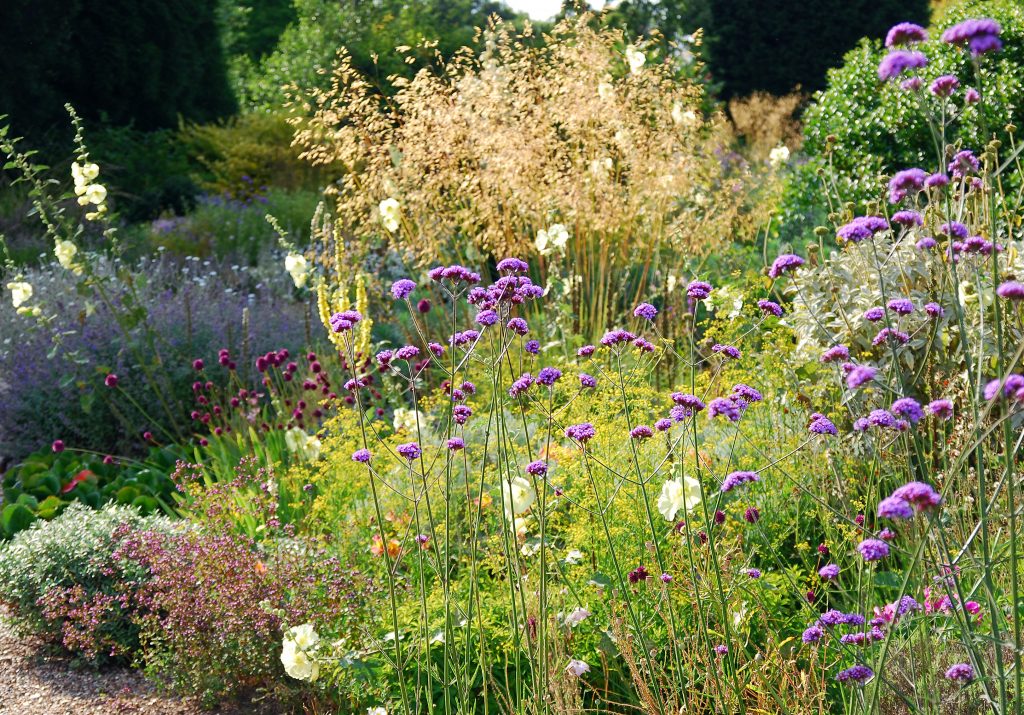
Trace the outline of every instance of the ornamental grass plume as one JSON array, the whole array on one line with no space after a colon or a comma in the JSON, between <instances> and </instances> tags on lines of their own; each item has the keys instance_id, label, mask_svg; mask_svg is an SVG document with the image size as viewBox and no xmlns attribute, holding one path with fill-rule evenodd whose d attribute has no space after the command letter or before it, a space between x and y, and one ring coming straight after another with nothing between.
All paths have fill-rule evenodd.
<instances>
[{"instance_id":1,"label":"ornamental grass plume","mask_svg":"<svg viewBox=\"0 0 1024 715\"><path fill-rule=\"evenodd\" d=\"M335 205L339 229L357 245L370 247L383 238L424 266L435 259L450 260L469 255L540 255L539 272L570 269L582 280L567 283L580 324L590 336L631 309L648 293L652 274L670 267L662 262L681 252L705 254L738 235L751 237L767 216L760 195L775 192L771 168L728 157L730 131L721 113L704 116L702 85L681 79L674 59L650 53L632 72L623 54L624 37L619 30L594 27L592 14L586 13L560 21L539 41L530 25L521 31L497 19L481 32L483 51L466 48L411 79L395 78L396 94L383 101L370 79L358 74L348 53L341 53L328 91L292 89L296 143L306 160L340 174L324 195Z\"/></svg>"}]
</instances>

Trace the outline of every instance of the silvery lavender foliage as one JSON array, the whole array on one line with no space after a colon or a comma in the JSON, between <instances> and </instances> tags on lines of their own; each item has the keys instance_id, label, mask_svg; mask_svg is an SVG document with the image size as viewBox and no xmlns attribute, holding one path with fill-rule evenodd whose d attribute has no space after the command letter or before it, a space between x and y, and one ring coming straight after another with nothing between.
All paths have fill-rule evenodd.
<instances>
[{"instance_id":1,"label":"silvery lavender foliage","mask_svg":"<svg viewBox=\"0 0 1024 715\"><path fill-rule=\"evenodd\" d=\"M223 346L247 358L272 347L304 348L308 342L306 308L290 298L292 291L287 275L236 266L224 266L193 258L180 262L160 257L129 265L113 260L98 261L98 273L122 278L107 285L121 287L126 276L134 282L140 307L125 335L108 306L94 295L77 292L77 277L54 264L24 272L51 323L44 327L31 317L17 316L8 301L0 307L0 456L18 459L59 439L72 448L127 455L144 447L142 434L149 431L157 442L167 441L180 430L187 436L193 374L190 365L197 356L212 359ZM123 312L130 302L124 288L108 296L116 310ZM255 381L255 370L245 362L238 373ZM117 389L103 386L107 374L117 374ZM147 331L156 336L156 344L148 346ZM243 311L249 314L243 330Z\"/></svg>"}]
</instances>

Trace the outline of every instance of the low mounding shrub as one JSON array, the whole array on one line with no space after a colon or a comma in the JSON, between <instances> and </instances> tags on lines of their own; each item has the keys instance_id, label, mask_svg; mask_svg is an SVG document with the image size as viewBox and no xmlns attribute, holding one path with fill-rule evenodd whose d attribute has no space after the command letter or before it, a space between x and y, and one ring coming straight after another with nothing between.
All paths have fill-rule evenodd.
<instances>
[{"instance_id":1,"label":"low mounding shrub","mask_svg":"<svg viewBox=\"0 0 1024 715\"><path fill-rule=\"evenodd\" d=\"M110 504L98 510L77 502L51 521L39 521L7 542L0 542L0 601L11 608L17 622L32 632L59 643L69 650L98 663L110 658L127 659L135 655L138 647L138 627L129 616L130 602L123 597L141 583L147 574L139 567L126 568L113 556L119 545L118 531L128 528L166 534L172 531L172 522L161 516L144 517L134 508Z\"/></svg>"},{"instance_id":2,"label":"low mounding shrub","mask_svg":"<svg viewBox=\"0 0 1024 715\"><path fill-rule=\"evenodd\" d=\"M877 197L884 186L885 176L903 167L936 163L936 145L929 124L929 111L922 111L922 93L927 93L927 82L919 93L901 89L898 83L882 83L876 69L887 51L879 39L867 39L846 55L843 66L829 72L829 88L817 94L804 115L804 146L809 160L798 165L784 193L782 229L784 239L807 238L814 225L826 223L828 209L820 197L824 186L840 200L861 206ZM948 74L960 76L962 85L947 107L948 114L962 120L947 127L947 142L981 147L993 134L1006 143L1006 124L1024 125L1024 105L1018 100L1024 92L1024 7L1015 0L964 0L952 4L929 32L929 40L919 45L930 61L923 73L930 77ZM1004 49L998 56L982 64L976 80L969 55L941 41L942 31L960 21L981 14L997 20L1002 28ZM964 100L968 86L984 92L986 102L973 104Z\"/></svg>"},{"instance_id":3,"label":"low mounding shrub","mask_svg":"<svg viewBox=\"0 0 1024 715\"><path fill-rule=\"evenodd\" d=\"M32 455L6 471L0 479L2 494L0 501L0 538L9 538L39 519L51 519L60 514L71 502L80 502L96 509L109 502L136 508L144 515L157 512L171 503L174 486L169 476L182 455L180 447L151 447L143 462L131 460L119 465L110 457L102 459L94 455L69 452L53 452L51 448Z\"/></svg>"}]
</instances>

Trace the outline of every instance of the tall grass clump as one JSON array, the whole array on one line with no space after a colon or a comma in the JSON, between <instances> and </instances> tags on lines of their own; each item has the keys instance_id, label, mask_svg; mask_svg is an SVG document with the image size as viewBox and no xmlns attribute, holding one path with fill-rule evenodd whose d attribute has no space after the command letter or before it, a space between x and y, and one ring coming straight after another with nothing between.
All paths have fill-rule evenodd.
<instances>
[{"instance_id":1,"label":"tall grass clump","mask_svg":"<svg viewBox=\"0 0 1024 715\"><path fill-rule=\"evenodd\" d=\"M296 143L307 159L340 175L328 190L342 234L370 246L387 239L412 265L422 269L435 259L473 264L510 255L536 256L534 277L562 276L576 316L576 329L590 340L652 290L667 291L680 252L707 254L738 236L752 236L765 214L762 199L774 190L765 165L751 166L729 151L731 137L720 114L703 115L703 86L683 78L678 58L659 56L653 44L631 44L621 31L593 28L593 17L585 14L562 22L543 38L496 20L483 32L481 52L467 48L408 79L392 78L398 91L385 99L342 53L329 90L295 94Z\"/></svg>"}]
</instances>

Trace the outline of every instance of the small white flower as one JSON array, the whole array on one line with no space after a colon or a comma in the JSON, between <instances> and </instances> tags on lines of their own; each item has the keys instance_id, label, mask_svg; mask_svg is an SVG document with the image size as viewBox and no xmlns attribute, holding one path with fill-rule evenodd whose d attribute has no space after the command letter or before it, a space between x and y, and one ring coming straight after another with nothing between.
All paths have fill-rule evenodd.
<instances>
[{"instance_id":1,"label":"small white flower","mask_svg":"<svg viewBox=\"0 0 1024 715\"><path fill-rule=\"evenodd\" d=\"M517 515L521 514L530 508L536 500L536 494L528 480L520 475L510 480L505 480L503 484L503 495L506 511L511 510L511 515Z\"/></svg>"},{"instance_id":2,"label":"small white flower","mask_svg":"<svg viewBox=\"0 0 1024 715\"><path fill-rule=\"evenodd\" d=\"M304 461L313 462L318 461L320 454L322 445L319 439L309 435L300 427L294 427L285 432L286 446L291 453L299 455Z\"/></svg>"},{"instance_id":3,"label":"small white flower","mask_svg":"<svg viewBox=\"0 0 1024 715\"><path fill-rule=\"evenodd\" d=\"M584 557L583 552L578 549L571 549L566 555L564 560L567 565L578 565Z\"/></svg>"},{"instance_id":4,"label":"small white flower","mask_svg":"<svg viewBox=\"0 0 1024 715\"><path fill-rule=\"evenodd\" d=\"M666 481L658 500L658 510L667 521L674 521L678 511L687 512L701 503L701 492L699 482L691 477L685 476L680 479Z\"/></svg>"},{"instance_id":5,"label":"small white flower","mask_svg":"<svg viewBox=\"0 0 1024 715\"><path fill-rule=\"evenodd\" d=\"M31 284L23 281L8 282L6 288L11 291L13 307L18 308L32 298L33 290Z\"/></svg>"},{"instance_id":6,"label":"small white flower","mask_svg":"<svg viewBox=\"0 0 1024 715\"><path fill-rule=\"evenodd\" d=\"M303 255L296 253L289 253L285 259L285 268L291 277L296 287L301 289L306 284L308 276L307 267L308 269L308 263L306 259Z\"/></svg>"},{"instance_id":7,"label":"small white flower","mask_svg":"<svg viewBox=\"0 0 1024 715\"><path fill-rule=\"evenodd\" d=\"M769 154L769 162L773 168L778 168L789 160L790 156L790 150L784 145L779 145L771 150Z\"/></svg>"},{"instance_id":8,"label":"small white flower","mask_svg":"<svg viewBox=\"0 0 1024 715\"><path fill-rule=\"evenodd\" d=\"M696 124L698 120L698 115L692 109L684 109L681 103L677 102L672 105L671 116L674 123L678 125L685 124Z\"/></svg>"},{"instance_id":9,"label":"small white flower","mask_svg":"<svg viewBox=\"0 0 1024 715\"><path fill-rule=\"evenodd\" d=\"M614 86L609 82L605 81L598 84L598 89L597 89L599 98L606 101L612 99L614 96Z\"/></svg>"},{"instance_id":10,"label":"small white flower","mask_svg":"<svg viewBox=\"0 0 1024 715\"><path fill-rule=\"evenodd\" d=\"M629 46L624 53L631 72L633 74L637 74L642 68L646 61L646 55L634 46Z\"/></svg>"},{"instance_id":11,"label":"small white flower","mask_svg":"<svg viewBox=\"0 0 1024 715\"><path fill-rule=\"evenodd\" d=\"M367 709L367 715L388 715L387 709L381 706L373 707Z\"/></svg>"},{"instance_id":12,"label":"small white flower","mask_svg":"<svg viewBox=\"0 0 1024 715\"><path fill-rule=\"evenodd\" d=\"M100 205L104 202L107 196L107 190L102 184L88 184L79 195L78 201L79 205L84 206L89 204Z\"/></svg>"},{"instance_id":13,"label":"small white flower","mask_svg":"<svg viewBox=\"0 0 1024 715\"><path fill-rule=\"evenodd\" d=\"M554 224L546 229L543 229L538 232L535 245L540 255L546 256L556 251L563 252L567 244L569 237L568 229L562 224Z\"/></svg>"},{"instance_id":14,"label":"small white flower","mask_svg":"<svg viewBox=\"0 0 1024 715\"><path fill-rule=\"evenodd\" d=\"M677 287L678 281L677 277L673 274L669 274L667 281L667 284L666 288L668 293L673 293Z\"/></svg>"},{"instance_id":15,"label":"small white flower","mask_svg":"<svg viewBox=\"0 0 1024 715\"><path fill-rule=\"evenodd\" d=\"M397 199L389 198L380 202L379 209L382 224L386 230L393 232L397 231L400 225L401 212L401 208Z\"/></svg>"},{"instance_id":16,"label":"small white flower","mask_svg":"<svg viewBox=\"0 0 1024 715\"><path fill-rule=\"evenodd\" d=\"M78 251L77 247L71 240L57 240L54 249L54 253L61 267L68 269L72 269L74 259Z\"/></svg>"},{"instance_id":17,"label":"small white flower","mask_svg":"<svg viewBox=\"0 0 1024 715\"><path fill-rule=\"evenodd\" d=\"M571 659L565 669L565 672L575 677L580 677L590 671L590 666L584 661L576 659Z\"/></svg>"}]
</instances>

